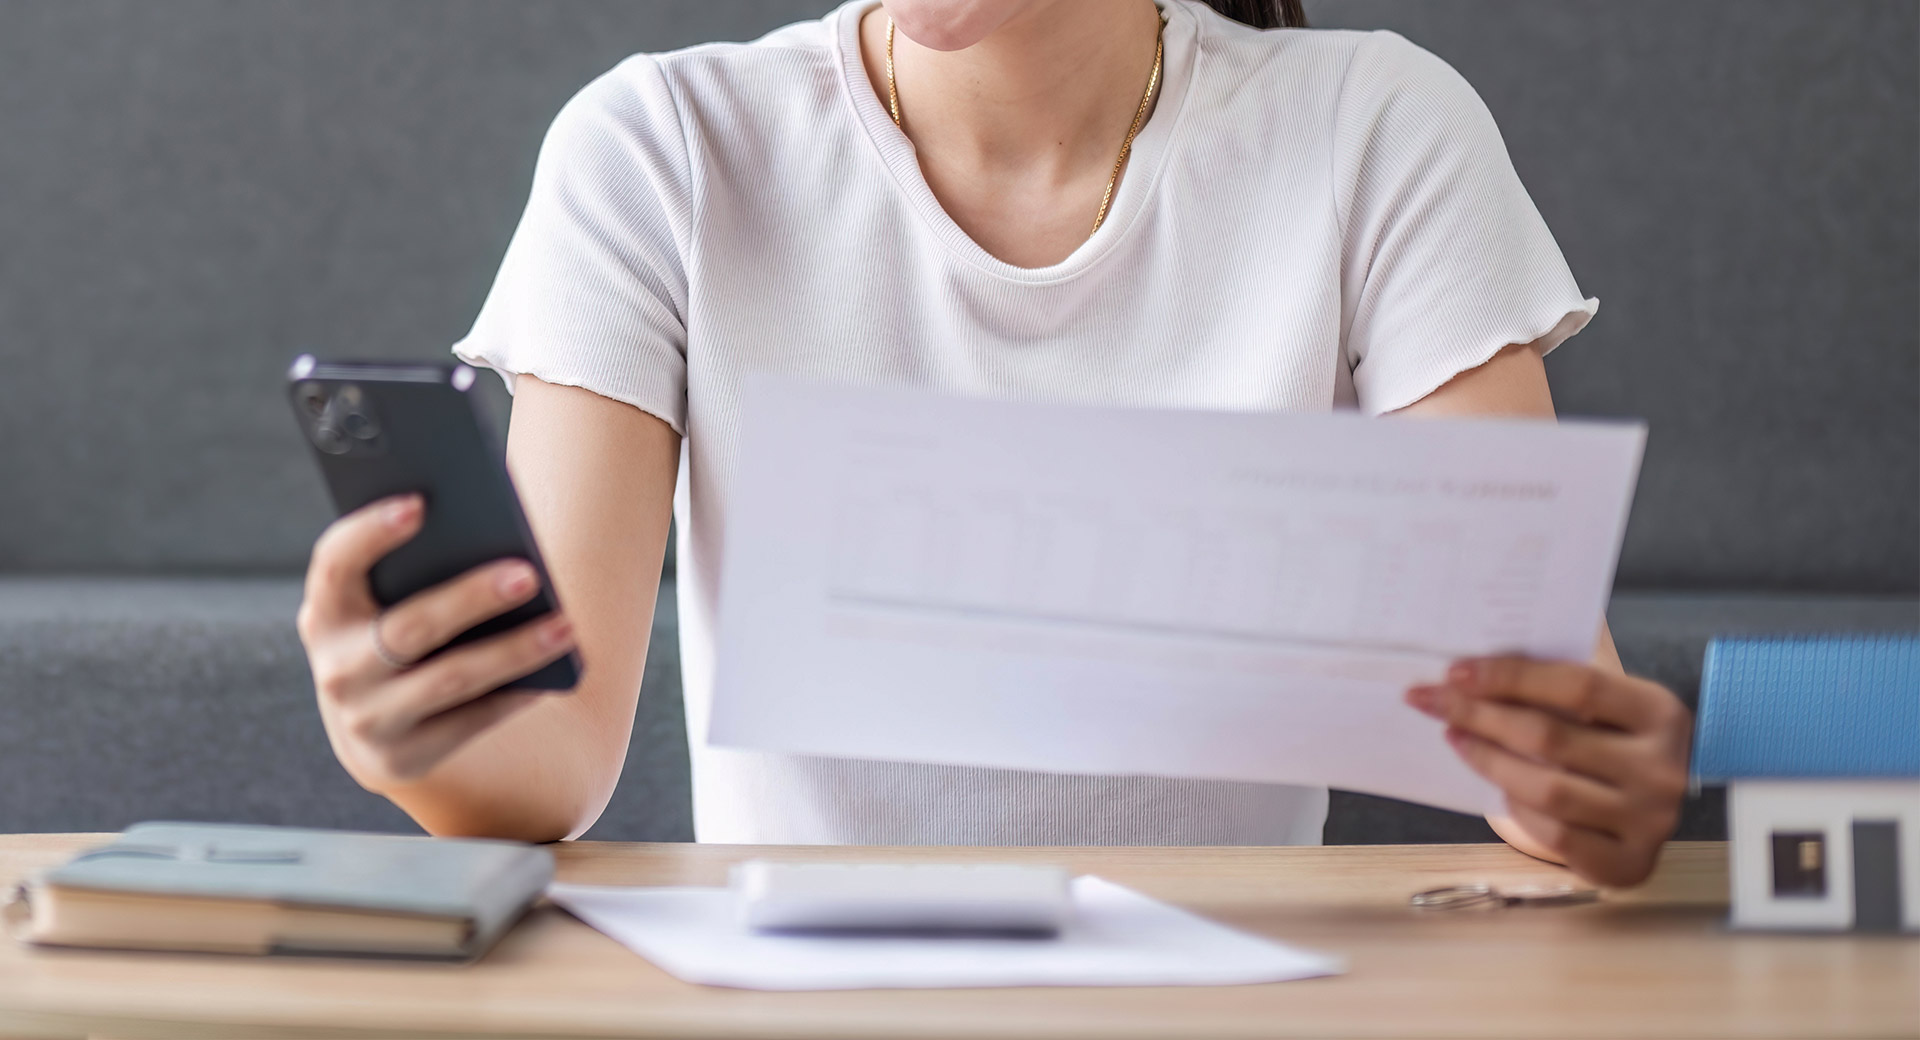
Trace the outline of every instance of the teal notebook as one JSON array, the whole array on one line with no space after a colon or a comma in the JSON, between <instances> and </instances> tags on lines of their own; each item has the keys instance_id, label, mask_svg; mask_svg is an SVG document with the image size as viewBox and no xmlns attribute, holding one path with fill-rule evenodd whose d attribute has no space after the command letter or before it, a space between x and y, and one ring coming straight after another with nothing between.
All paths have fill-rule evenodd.
<instances>
[{"instance_id":1,"label":"teal notebook","mask_svg":"<svg viewBox=\"0 0 1920 1040\"><path fill-rule=\"evenodd\" d=\"M544 891L553 874L553 857L545 848L509 841L435 838L218 824L144 823L127 829L113 843L89 851L22 884L10 908L14 929L30 942L51 945L252 953L331 954L468 959L482 955Z\"/></svg>"}]
</instances>

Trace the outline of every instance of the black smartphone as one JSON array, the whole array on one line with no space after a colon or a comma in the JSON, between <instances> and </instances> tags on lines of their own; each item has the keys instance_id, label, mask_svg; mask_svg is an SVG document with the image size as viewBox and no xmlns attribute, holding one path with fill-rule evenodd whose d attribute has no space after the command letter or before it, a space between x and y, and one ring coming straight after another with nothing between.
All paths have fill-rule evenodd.
<instances>
[{"instance_id":1,"label":"black smartphone","mask_svg":"<svg viewBox=\"0 0 1920 1040\"><path fill-rule=\"evenodd\" d=\"M451 648L512 628L557 609L557 600L506 468L503 452L485 425L471 391L478 373L466 365L366 362L326 362L302 354L289 371L289 395L295 416L320 468L336 508L343 514L390 496L416 492L424 497L424 524L415 537L377 562L371 570L372 595L385 607L489 562L510 557L528 560L539 574L540 590L532 600L467 630L446 645ZM569 691L578 683L581 667L577 654L571 653L503 687Z\"/></svg>"}]
</instances>

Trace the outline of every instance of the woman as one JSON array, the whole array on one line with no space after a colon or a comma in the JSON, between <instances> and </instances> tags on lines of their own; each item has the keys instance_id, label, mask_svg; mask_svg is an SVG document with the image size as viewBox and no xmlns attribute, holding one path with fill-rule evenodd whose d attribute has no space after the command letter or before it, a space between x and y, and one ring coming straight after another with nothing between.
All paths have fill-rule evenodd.
<instances>
[{"instance_id":1,"label":"woman","mask_svg":"<svg viewBox=\"0 0 1920 1040\"><path fill-rule=\"evenodd\" d=\"M743 374L765 369L1049 400L1231 409L1361 409L1372 414L1552 416L1541 358L1592 316L1473 90L1444 63L1393 34L1258 30L1221 14L1299 27L1298 4L1225 0L852 0L820 21L795 25L759 41L632 58L589 86L559 114L541 152L531 199L487 303L457 354L506 373L516 390L508 457L567 614L416 665L450 636L532 594L527 565L504 560L380 613L367 592L367 566L418 530L421 503L395 499L341 519L316 544L301 621L329 737L348 772L435 832L553 840L585 831L603 809L618 778L634 714L657 580L678 478L680 607L689 732L703 734L711 684L714 602ZM1318 841L1326 791L1269 785L1024 773L792 757L707 748L693 741L697 836L715 842L1271 844ZM1411 706L1443 719L1460 756L1506 792L1512 813L1494 824L1513 845L1610 884L1644 879L1677 815L1689 716L1665 688L1624 675L1604 631L1591 666L1506 659L1460 662L1441 685L1408 691ZM478 695L578 645L589 669L575 696Z\"/></svg>"}]
</instances>

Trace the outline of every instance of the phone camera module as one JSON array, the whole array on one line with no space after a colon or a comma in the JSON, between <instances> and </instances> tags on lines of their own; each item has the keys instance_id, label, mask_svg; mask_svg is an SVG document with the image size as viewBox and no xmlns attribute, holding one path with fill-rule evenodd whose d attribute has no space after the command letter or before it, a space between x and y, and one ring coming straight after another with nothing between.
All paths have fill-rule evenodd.
<instances>
[{"instance_id":1,"label":"phone camera module","mask_svg":"<svg viewBox=\"0 0 1920 1040\"><path fill-rule=\"evenodd\" d=\"M310 440L321 452L331 455L383 454L385 450L382 427L368 397L360 387L352 384L329 384L319 381L297 383L294 398Z\"/></svg>"}]
</instances>

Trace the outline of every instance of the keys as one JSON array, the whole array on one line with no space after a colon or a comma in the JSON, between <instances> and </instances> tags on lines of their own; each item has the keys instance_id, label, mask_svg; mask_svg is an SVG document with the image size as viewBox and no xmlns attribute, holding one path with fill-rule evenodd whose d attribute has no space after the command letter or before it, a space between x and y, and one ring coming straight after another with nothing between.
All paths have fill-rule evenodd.
<instances>
[{"instance_id":1,"label":"keys","mask_svg":"<svg viewBox=\"0 0 1920 1040\"><path fill-rule=\"evenodd\" d=\"M1583 889L1565 885L1555 886L1526 886L1502 890L1484 882L1474 884L1447 886L1416 893L1410 897L1410 904L1414 909L1441 910L1476 908L1538 907L1577 905L1594 902L1599 899L1599 890L1589 888Z\"/></svg>"}]
</instances>

